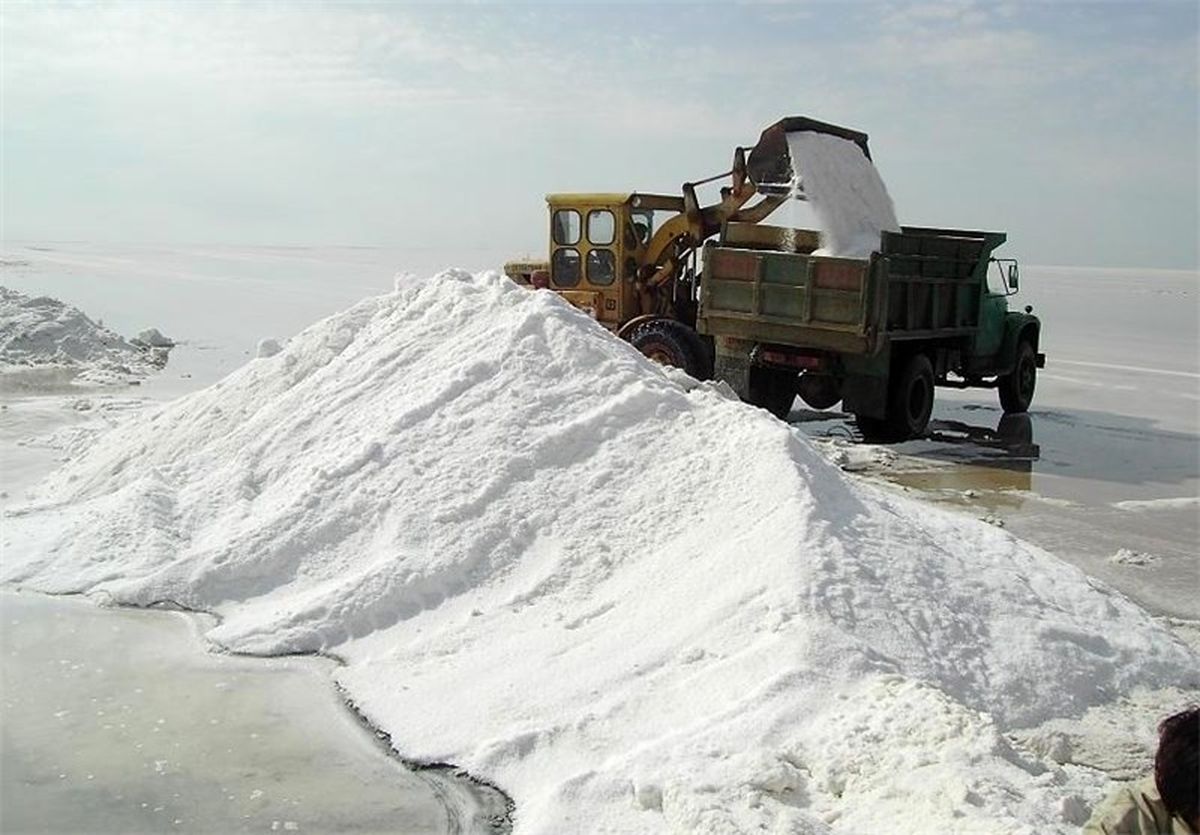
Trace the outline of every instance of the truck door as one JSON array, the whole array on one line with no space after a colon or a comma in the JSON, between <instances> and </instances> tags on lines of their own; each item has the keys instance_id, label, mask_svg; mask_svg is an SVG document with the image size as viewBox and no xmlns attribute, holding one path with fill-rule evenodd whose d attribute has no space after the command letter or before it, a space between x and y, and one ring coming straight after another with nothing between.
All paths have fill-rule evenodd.
<instances>
[{"instance_id":1,"label":"truck door","mask_svg":"<svg viewBox=\"0 0 1200 835\"><path fill-rule=\"evenodd\" d=\"M981 307L978 328L976 334L974 352L977 357L990 357L999 351L1003 340L1005 322L1008 306L1006 294L1002 291L998 292L990 285L991 271L989 271L989 283L985 284L980 303Z\"/></svg>"}]
</instances>

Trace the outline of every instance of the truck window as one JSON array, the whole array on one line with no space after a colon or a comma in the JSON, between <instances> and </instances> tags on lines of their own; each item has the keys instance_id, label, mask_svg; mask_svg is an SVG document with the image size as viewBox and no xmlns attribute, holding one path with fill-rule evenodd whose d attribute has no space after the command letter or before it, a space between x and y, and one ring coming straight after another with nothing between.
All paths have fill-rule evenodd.
<instances>
[{"instance_id":1,"label":"truck window","mask_svg":"<svg viewBox=\"0 0 1200 835\"><path fill-rule=\"evenodd\" d=\"M587 281L593 285L609 285L613 283L615 276L615 258L613 252L608 249L592 249L587 255Z\"/></svg>"},{"instance_id":2,"label":"truck window","mask_svg":"<svg viewBox=\"0 0 1200 835\"><path fill-rule=\"evenodd\" d=\"M580 282L580 255L577 249L569 248L562 248L555 251L552 257L552 274L554 286L563 287L574 287Z\"/></svg>"},{"instance_id":3,"label":"truck window","mask_svg":"<svg viewBox=\"0 0 1200 835\"><path fill-rule=\"evenodd\" d=\"M594 245L607 246L613 244L615 233L615 221L613 213L607 210L594 210L588 213L587 228L588 242Z\"/></svg>"},{"instance_id":4,"label":"truck window","mask_svg":"<svg viewBox=\"0 0 1200 835\"><path fill-rule=\"evenodd\" d=\"M571 246L578 244L581 232L581 222L579 213L571 209L559 209L554 212L552 226L552 235L555 244Z\"/></svg>"}]
</instances>

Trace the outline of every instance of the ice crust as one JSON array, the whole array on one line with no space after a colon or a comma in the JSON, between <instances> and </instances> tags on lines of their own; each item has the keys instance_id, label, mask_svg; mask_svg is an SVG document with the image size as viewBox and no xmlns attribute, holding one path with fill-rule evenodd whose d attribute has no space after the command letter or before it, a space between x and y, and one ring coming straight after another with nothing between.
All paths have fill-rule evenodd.
<instances>
[{"instance_id":1,"label":"ice crust","mask_svg":"<svg viewBox=\"0 0 1200 835\"><path fill-rule=\"evenodd\" d=\"M1005 733L1084 712L1143 687L1197 687L1198 658L1136 606L1053 557L989 525L851 482L788 426L710 386L657 367L550 292L520 289L500 275L448 271L324 319L216 384L117 427L40 486L32 502L7 514L0 580L53 592L86 592L139 606L168 600L223 616L208 638L235 651L268 654L324 650L346 659L337 677L357 704L409 758L456 763L496 783L516 799L516 832L1073 832L1104 779L1014 750Z\"/></svg>"},{"instance_id":2,"label":"ice crust","mask_svg":"<svg viewBox=\"0 0 1200 835\"><path fill-rule=\"evenodd\" d=\"M155 329L144 330L133 343L91 319L77 308L46 296L32 297L0 286L0 371L16 368L57 367L78 370L78 382L104 384L127 381L130 377L145 376L161 368L173 343Z\"/></svg>"},{"instance_id":3,"label":"ice crust","mask_svg":"<svg viewBox=\"0 0 1200 835\"><path fill-rule=\"evenodd\" d=\"M892 200L876 168L855 143L833 135L801 130L786 135L790 155L795 173L794 187L801 189L821 224L821 247L813 254L853 258L867 258L873 251L879 251L882 231L900 231Z\"/></svg>"}]
</instances>

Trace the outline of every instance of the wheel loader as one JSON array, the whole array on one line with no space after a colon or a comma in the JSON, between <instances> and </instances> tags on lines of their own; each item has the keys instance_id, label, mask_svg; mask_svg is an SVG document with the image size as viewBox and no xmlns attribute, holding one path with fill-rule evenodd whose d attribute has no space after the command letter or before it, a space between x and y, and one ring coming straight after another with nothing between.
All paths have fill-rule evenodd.
<instances>
[{"instance_id":1,"label":"wheel loader","mask_svg":"<svg viewBox=\"0 0 1200 835\"><path fill-rule=\"evenodd\" d=\"M823 254L820 231L769 225L763 222L788 200L805 200L804 173L789 152L789 135L811 131L851 143L871 165L867 134L805 117L788 117L765 129L755 146L735 148L730 172L683 185L679 196L641 193L549 194L549 260L506 263L505 273L520 284L557 293L656 361L680 367L694 377L723 379L745 400L786 419L797 396L815 410L842 404L868 440L902 440L924 434L932 411L935 386L997 388L1005 412L1027 411L1045 355L1039 351L1041 323L1031 310L1009 311L1007 297L1018 290L1017 261L991 257L1007 237L1004 233L906 226L879 234L878 246L863 258ZM719 201L701 206L696 188L721 181Z\"/></svg>"}]
</instances>

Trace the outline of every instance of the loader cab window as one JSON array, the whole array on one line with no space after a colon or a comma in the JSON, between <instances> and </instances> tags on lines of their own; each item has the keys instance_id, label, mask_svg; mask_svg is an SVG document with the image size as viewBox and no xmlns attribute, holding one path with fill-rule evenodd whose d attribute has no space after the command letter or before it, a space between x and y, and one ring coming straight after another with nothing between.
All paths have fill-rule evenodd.
<instances>
[{"instance_id":1,"label":"loader cab window","mask_svg":"<svg viewBox=\"0 0 1200 835\"><path fill-rule=\"evenodd\" d=\"M552 270L553 284L558 287L576 287L581 279L581 261L579 251L573 248L560 248L553 253L551 264Z\"/></svg>"},{"instance_id":2,"label":"loader cab window","mask_svg":"<svg viewBox=\"0 0 1200 835\"><path fill-rule=\"evenodd\" d=\"M558 245L574 246L579 243L581 234L581 222L580 215L577 211L570 209L559 209L554 212L552 223L552 235L554 243Z\"/></svg>"},{"instance_id":3,"label":"loader cab window","mask_svg":"<svg viewBox=\"0 0 1200 835\"><path fill-rule=\"evenodd\" d=\"M605 246L611 245L614 241L615 235L615 219L613 213L608 210L594 210L588 213L587 226L587 234L589 243L594 245Z\"/></svg>"},{"instance_id":4,"label":"loader cab window","mask_svg":"<svg viewBox=\"0 0 1200 835\"><path fill-rule=\"evenodd\" d=\"M631 212L624 232L625 244L628 249L635 249L647 245L652 237L654 224L653 212L645 210Z\"/></svg>"},{"instance_id":5,"label":"loader cab window","mask_svg":"<svg viewBox=\"0 0 1200 835\"><path fill-rule=\"evenodd\" d=\"M608 249L593 249L588 252L587 259L587 280L589 284L602 286L612 284L615 278L615 258L613 252Z\"/></svg>"}]
</instances>

